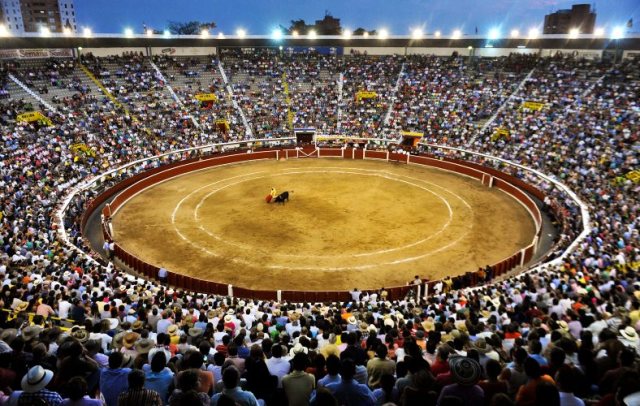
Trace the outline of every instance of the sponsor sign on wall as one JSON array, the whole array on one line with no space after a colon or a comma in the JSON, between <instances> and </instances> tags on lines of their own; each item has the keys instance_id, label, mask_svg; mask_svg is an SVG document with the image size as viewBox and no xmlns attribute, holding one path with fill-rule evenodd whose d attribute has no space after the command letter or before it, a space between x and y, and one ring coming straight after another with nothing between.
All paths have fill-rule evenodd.
<instances>
[{"instance_id":1,"label":"sponsor sign on wall","mask_svg":"<svg viewBox=\"0 0 640 406\"><path fill-rule=\"evenodd\" d=\"M47 58L53 57L60 58L73 58L73 53L71 49L0 49L0 59L24 59Z\"/></svg>"}]
</instances>

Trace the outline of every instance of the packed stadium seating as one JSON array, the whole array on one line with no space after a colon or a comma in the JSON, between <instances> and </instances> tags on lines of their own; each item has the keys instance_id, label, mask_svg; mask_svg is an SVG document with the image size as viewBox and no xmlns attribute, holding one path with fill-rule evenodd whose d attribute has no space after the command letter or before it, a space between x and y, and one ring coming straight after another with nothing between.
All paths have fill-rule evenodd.
<instances>
[{"instance_id":1,"label":"packed stadium seating","mask_svg":"<svg viewBox=\"0 0 640 406\"><path fill-rule=\"evenodd\" d=\"M2 281L0 351L1 404L10 401L11 389L34 393L36 386L20 381L50 369L48 404L60 404L61 398L76 397L82 384L91 398L100 392L109 406L118 404L118 396L131 396L126 379L132 370L142 370L147 384L164 403L221 404L224 397L242 396L242 404L309 404L334 396L343 404L458 404L449 398L465 396L478 404L542 405L551 390L559 393L565 404L638 404L640 340L640 247L639 243L640 177L632 174L640 165L640 65L636 59L617 63L581 60L570 57L509 56L496 59L423 56L325 56L306 52L298 54L274 49L269 51L230 51L218 57L145 57L131 53L100 58L85 54L80 64L67 58L8 62L0 72L1 174L0 277ZM324 133L400 141L401 131L424 132L426 141L482 152L532 168L562 181L589 207L591 231L560 264L497 279L488 271L473 289L456 277L438 281L427 298L388 298L389 292L354 292L341 303L294 303L212 295L179 289L151 278L140 279L92 252L95 262L61 241L54 215L69 190L80 182L128 162L172 150L218 142L282 137L299 127L315 128ZM560 208L561 235L551 257L563 252L582 231L583 213L566 192L519 170L479 156L465 156L469 160L505 171L535 184L547 193L546 207ZM71 201L63 222L71 242L88 253L92 251L81 229L82 214L99 191L85 190ZM145 162L102 183L103 189L158 164ZM50 121L17 122L18 115L39 109ZM420 152L448 156L454 153L421 145ZM215 94L218 100L210 104L194 98L199 94ZM165 164L190 157L179 153L165 160ZM30 93L9 78L9 73L34 92ZM232 389L239 373L241 389Z\"/></svg>"}]
</instances>

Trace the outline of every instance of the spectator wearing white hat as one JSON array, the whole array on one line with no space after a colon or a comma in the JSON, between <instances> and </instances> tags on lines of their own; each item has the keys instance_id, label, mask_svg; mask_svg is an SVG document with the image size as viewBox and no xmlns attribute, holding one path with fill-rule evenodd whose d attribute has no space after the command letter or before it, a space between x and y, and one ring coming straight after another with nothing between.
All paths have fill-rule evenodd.
<instances>
[{"instance_id":1,"label":"spectator wearing white hat","mask_svg":"<svg viewBox=\"0 0 640 406\"><path fill-rule=\"evenodd\" d=\"M31 368L23 378L22 377L21 386L23 391L18 398L18 406L25 406L37 404L39 402L43 402L51 406L57 406L62 404L63 400L61 396L56 392L46 389L46 387L52 379L55 374L51 371L45 369L38 365Z\"/></svg>"}]
</instances>

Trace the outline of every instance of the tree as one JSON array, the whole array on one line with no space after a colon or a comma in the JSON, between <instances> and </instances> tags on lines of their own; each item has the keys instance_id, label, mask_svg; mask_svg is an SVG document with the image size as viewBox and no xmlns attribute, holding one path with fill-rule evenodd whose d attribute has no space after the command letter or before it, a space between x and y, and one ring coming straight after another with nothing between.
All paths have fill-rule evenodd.
<instances>
[{"instance_id":1,"label":"tree","mask_svg":"<svg viewBox=\"0 0 640 406\"><path fill-rule=\"evenodd\" d=\"M217 26L215 22L203 22L195 21L183 22L169 21L168 28L171 33L175 35L198 35L204 29L211 30Z\"/></svg>"},{"instance_id":2,"label":"tree","mask_svg":"<svg viewBox=\"0 0 640 406\"><path fill-rule=\"evenodd\" d=\"M290 20L291 24L289 28L285 29L286 33L290 36L294 31L301 35L306 35L311 28L314 28L311 26L306 24L305 20L304 19L301 19L297 20Z\"/></svg>"}]
</instances>

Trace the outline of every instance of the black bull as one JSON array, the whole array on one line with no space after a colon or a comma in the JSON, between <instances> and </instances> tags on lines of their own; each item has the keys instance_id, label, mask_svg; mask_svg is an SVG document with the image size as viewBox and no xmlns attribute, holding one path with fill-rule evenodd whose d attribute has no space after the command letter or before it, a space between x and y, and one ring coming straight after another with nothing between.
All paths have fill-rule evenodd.
<instances>
[{"instance_id":1,"label":"black bull","mask_svg":"<svg viewBox=\"0 0 640 406\"><path fill-rule=\"evenodd\" d=\"M287 191L282 192L282 193L275 197L274 202L275 203L280 203L284 204L285 202L289 200L289 192Z\"/></svg>"}]
</instances>

